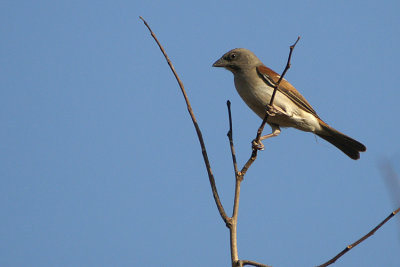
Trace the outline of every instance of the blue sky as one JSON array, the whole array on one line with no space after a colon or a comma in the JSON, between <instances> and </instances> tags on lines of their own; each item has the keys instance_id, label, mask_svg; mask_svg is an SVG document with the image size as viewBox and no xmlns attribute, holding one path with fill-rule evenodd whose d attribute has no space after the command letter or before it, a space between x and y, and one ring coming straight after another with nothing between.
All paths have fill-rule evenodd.
<instances>
[{"instance_id":1,"label":"blue sky","mask_svg":"<svg viewBox=\"0 0 400 267\"><path fill-rule=\"evenodd\" d=\"M271 1L150 1L1 1L0 6L0 69L0 213L0 266L230 266L229 235L215 207L196 135L177 84L164 59L139 17L146 19L164 46L183 81L204 136L222 202L229 214L232 206L234 180L229 145L226 135L228 128L226 101L231 100L238 163L241 167L251 154L250 144L261 121L245 105L235 91L232 76L228 71L211 68L211 64L228 50L238 47L250 48L267 65L278 72L282 72L291 45L299 34L302 38L293 54L292 66L286 77L308 100L321 117L335 128L363 142L368 148L359 161L350 160L334 147L308 133L285 128L279 137L265 142L266 147L248 173L242 185L238 231L239 257L275 266L314 266L327 260L370 230L400 204L399 199L390 195L379 168L382 159L400 173L400 153L398 115L400 111L398 77L400 32L399 1ZM334 266L399 266L400 220L395 218L373 236L344 256Z\"/></svg>"}]
</instances>

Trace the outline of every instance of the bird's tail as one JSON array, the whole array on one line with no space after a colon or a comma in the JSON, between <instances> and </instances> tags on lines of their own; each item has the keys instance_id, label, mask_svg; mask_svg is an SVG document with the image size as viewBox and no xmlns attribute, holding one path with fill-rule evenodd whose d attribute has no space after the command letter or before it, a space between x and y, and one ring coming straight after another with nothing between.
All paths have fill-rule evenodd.
<instances>
[{"instance_id":1,"label":"bird's tail","mask_svg":"<svg viewBox=\"0 0 400 267\"><path fill-rule=\"evenodd\" d=\"M322 121L320 123L322 130L316 133L320 137L324 139L339 149L352 159L356 160L360 158L360 152L366 151L366 147L361 143L351 138L329 126L329 125Z\"/></svg>"}]
</instances>

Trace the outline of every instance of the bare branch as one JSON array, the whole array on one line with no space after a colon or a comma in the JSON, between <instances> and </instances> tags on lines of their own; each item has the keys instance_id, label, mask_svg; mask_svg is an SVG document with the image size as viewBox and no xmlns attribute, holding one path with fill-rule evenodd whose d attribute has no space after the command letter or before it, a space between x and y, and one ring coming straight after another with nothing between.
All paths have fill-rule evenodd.
<instances>
[{"instance_id":1,"label":"bare branch","mask_svg":"<svg viewBox=\"0 0 400 267\"><path fill-rule=\"evenodd\" d=\"M139 18L143 21L145 25L148 29L150 31L151 35L156 42L164 56L179 85L187 106L188 111L192 120L194 126L201 146L203 158L205 163L209 178L209 181L211 186L214 199L221 217L224 221L226 225L229 225L230 219L226 214L219 197L214 178L211 168L206 149L202 134L193 112L192 108L182 82L177 73L172 63L169 58L164 49L151 29L147 22L140 16Z\"/></svg>"},{"instance_id":2,"label":"bare branch","mask_svg":"<svg viewBox=\"0 0 400 267\"><path fill-rule=\"evenodd\" d=\"M227 134L228 138L229 138L231 151L233 164L234 168L235 176L238 176L238 169L237 164L236 157L233 140L233 134L231 108L231 103L228 99L227 104L229 120L229 130Z\"/></svg>"},{"instance_id":3,"label":"bare branch","mask_svg":"<svg viewBox=\"0 0 400 267\"><path fill-rule=\"evenodd\" d=\"M228 99L227 104L229 119L229 130L227 135L230 143L231 152L235 175L235 192L233 210L231 220L231 224L229 225L230 235L230 241L231 257L232 267L237 266L237 262L241 262L239 260L237 242L237 225L239 205L240 195L240 186L242 179L243 181L243 176L239 175L236 158L234 145L233 140L233 128L232 124L231 105L230 101Z\"/></svg>"},{"instance_id":4,"label":"bare branch","mask_svg":"<svg viewBox=\"0 0 400 267\"><path fill-rule=\"evenodd\" d=\"M274 89L269 105L272 107L275 96L277 90L280 84L286 73L291 66L291 57L294 49L300 39L300 35L294 44L290 46L290 50L288 58L287 63L284 70L277 83L275 84ZM243 167L240 173L243 177L244 176L248 169L253 163L255 160L257 156L258 150L257 148L253 147L252 153L249 160L246 163ZM261 135L269 117L268 112L266 112L265 116L259 128L258 129L255 141L257 143L260 141Z\"/></svg>"},{"instance_id":5,"label":"bare branch","mask_svg":"<svg viewBox=\"0 0 400 267\"><path fill-rule=\"evenodd\" d=\"M355 242L353 244L349 245L333 258L325 263L321 265L317 266L318 267L325 267L333 263L342 256L350 250L371 236L388 221L395 215L400 211L400 207L388 215L384 220L373 229L361 238Z\"/></svg>"},{"instance_id":6,"label":"bare branch","mask_svg":"<svg viewBox=\"0 0 400 267\"><path fill-rule=\"evenodd\" d=\"M205 163L214 199L221 217L230 231L231 245L231 250L232 266L236 266L241 267L247 265L262 267L270 267L270 266L253 261L247 260L238 260L237 239L237 220L240 195L240 185L246 172L256 159L258 150L254 146L250 158L243 167L241 171L238 171L236 157L233 140L232 119L230 105L230 101L227 101L229 118L229 130L228 134L236 180L234 205L232 217L228 217L224 209L220 200L211 168L201 131L195 117L183 84L176 71L171 61L154 33L146 21L140 16L140 18L151 33L151 35L159 47L165 58L178 83L186 103L186 105L196 131L201 148L204 162ZM371 236L388 221L400 211L400 207L390 214L379 224L373 229L361 238L352 244L348 246L333 258L325 263L316 267L324 267L333 263L350 250ZM291 65L291 57L294 49L301 37L298 37L295 43L291 46L286 66L277 83L275 84L273 93L269 105L272 106L277 91L281 82ZM267 111L266 114L257 132L257 135L255 141L259 142L264 128L267 122L269 115Z\"/></svg>"},{"instance_id":7,"label":"bare branch","mask_svg":"<svg viewBox=\"0 0 400 267\"><path fill-rule=\"evenodd\" d=\"M295 47L300 39L300 37L299 35L297 39L295 42L291 47L290 45L290 52L288 57L287 64L275 87L274 86L274 90L272 96L271 95L270 105L272 105L274 100L277 89L279 86L279 85L284 77L286 73L289 69L291 66L291 59L292 53Z\"/></svg>"},{"instance_id":8,"label":"bare branch","mask_svg":"<svg viewBox=\"0 0 400 267\"><path fill-rule=\"evenodd\" d=\"M240 261L242 265L242 266L249 265L260 267L271 267L271 266L259 263L254 261L246 260L242 260Z\"/></svg>"}]
</instances>

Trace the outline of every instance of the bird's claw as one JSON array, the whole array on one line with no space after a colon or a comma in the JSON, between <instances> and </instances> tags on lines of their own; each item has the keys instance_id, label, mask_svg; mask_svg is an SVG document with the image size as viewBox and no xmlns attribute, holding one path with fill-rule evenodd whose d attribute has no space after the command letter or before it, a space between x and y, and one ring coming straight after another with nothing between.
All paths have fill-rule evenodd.
<instances>
[{"instance_id":1,"label":"bird's claw","mask_svg":"<svg viewBox=\"0 0 400 267\"><path fill-rule=\"evenodd\" d=\"M266 107L266 111L269 116L274 116L279 113L278 109L276 108L272 105L268 104Z\"/></svg>"},{"instance_id":2,"label":"bird's claw","mask_svg":"<svg viewBox=\"0 0 400 267\"><path fill-rule=\"evenodd\" d=\"M257 142L258 141L254 140L252 142L252 148L256 150L264 150L264 146L261 141Z\"/></svg>"}]
</instances>

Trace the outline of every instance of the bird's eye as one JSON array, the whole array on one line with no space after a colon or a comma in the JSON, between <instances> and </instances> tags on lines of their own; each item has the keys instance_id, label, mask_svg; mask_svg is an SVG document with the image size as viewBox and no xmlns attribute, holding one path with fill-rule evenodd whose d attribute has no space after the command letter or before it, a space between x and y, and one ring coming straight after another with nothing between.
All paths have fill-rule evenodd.
<instances>
[{"instance_id":1,"label":"bird's eye","mask_svg":"<svg viewBox=\"0 0 400 267\"><path fill-rule=\"evenodd\" d=\"M233 60L234 59L235 59L237 55L234 53L233 53L229 55L229 59Z\"/></svg>"}]
</instances>

